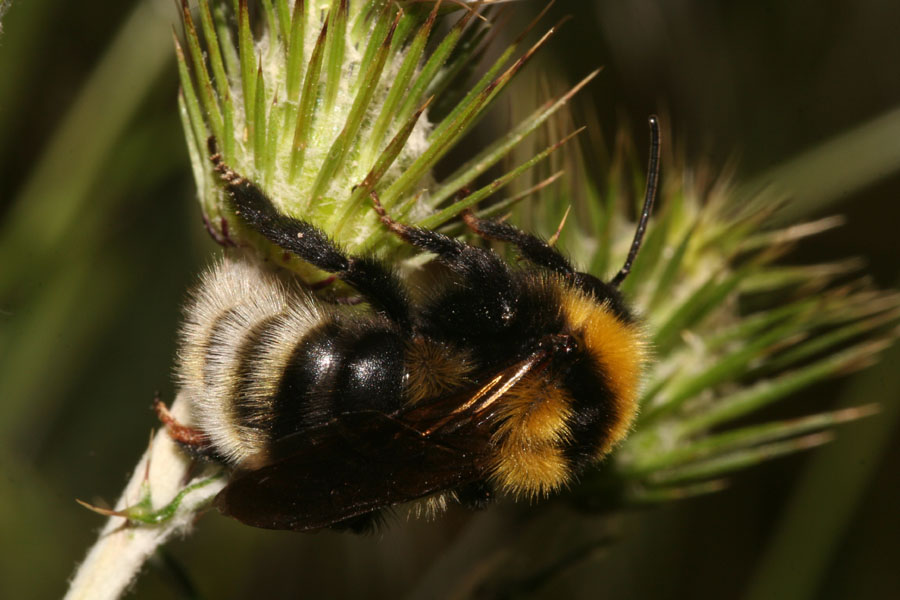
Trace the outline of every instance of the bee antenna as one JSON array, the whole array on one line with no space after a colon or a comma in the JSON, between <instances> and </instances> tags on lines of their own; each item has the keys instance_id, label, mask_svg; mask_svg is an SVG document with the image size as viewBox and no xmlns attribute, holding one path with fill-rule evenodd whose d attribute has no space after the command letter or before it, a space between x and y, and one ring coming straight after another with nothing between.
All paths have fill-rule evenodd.
<instances>
[{"instance_id":1,"label":"bee antenna","mask_svg":"<svg viewBox=\"0 0 900 600\"><path fill-rule=\"evenodd\" d=\"M660 131L658 117L652 114L649 118L650 134L650 153L644 203L635 235L627 258L622 268L609 283L617 288L630 272L633 263L641 246L649 218L652 211L657 193L659 180L660 138Z\"/></svg>"}]
</instances>

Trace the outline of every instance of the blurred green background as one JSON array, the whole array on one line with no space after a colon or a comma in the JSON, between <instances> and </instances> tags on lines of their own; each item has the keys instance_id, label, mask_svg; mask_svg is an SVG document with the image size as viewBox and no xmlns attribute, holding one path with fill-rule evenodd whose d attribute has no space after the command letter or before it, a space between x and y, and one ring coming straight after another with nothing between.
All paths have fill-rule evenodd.
<instances>
[{"instance_id":1,"label":"blurred green background","mask_svg":"<svg viewBox=\"0 0 900 600\"><path fill-rule=\"evenodd\" d=\"M56 0L18 0L4 17L0 49L0 562L0 598L57 598L102 522L73 501L114 500L157 423L149 407L155 390L172 398L171 366L182 299L198 272L217 252L202 227L175 102L177 86L170 31L178 16L171 1L69 3ZM274 597L417 597L794 598L883 598L900 589L899 443L894 433L900 402L897 349L872 370L814 389L777 409L789 415L850 403L882 402L881 416L839 429L837 442L822 450L765 465L737 476L725 492L609 520L573 514L562 507L499 506L475 515L454 510L437 522L395 523L380 535L362 538L330 533L307 535L252 530L213 514L203 517L192 537L173 542L139 580L133 597L167 599L191 587L202 598L244 598L269 589ZM574 15L545 52L542 67L573 83L601 64L602 75L582 93L582 102L594 105L606 138L624 126L644 145L646 115L660 111L672 131L666 143L685 153L689 164L736 165L736 181L751 190L772 182L790 187L797 202L789 208L800 216L845 213L847 226L805 243L790 259L804 263L860 255L880 287L898 285L900 194L900 4L887 0L708 2L698 0L558 1L545 23ZM510 32L516 32L544 3L525 0L516 7ZM593 543L566 545L576 535Z\"/></svg>"}]
</instances>

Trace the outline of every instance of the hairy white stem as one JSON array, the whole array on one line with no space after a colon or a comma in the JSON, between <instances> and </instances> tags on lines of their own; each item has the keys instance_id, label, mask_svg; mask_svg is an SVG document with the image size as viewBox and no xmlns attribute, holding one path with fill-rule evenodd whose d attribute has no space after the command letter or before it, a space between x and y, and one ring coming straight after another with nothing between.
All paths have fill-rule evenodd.
<instances>
[{"instance_id":1,"label":"hairy white stem","mask_svg":"<svg viewBox=\"0 0 900 600\"><path fill-rule=\"evenodd\" d=\"M105 600L119 598L134 579L149 556L174 534L189 528L197 511L206 506L211 498L224 486L224 478L212 482L188 493L170 519L155 525L129 523L124 517L111 516L84 561L78 568L65 599L70 600ZM190 459L163 430L153 436L150 446L141 458L115 509L121 510L139 503L149 491L152 495L152 505L155 510L166 505L181 491L190 484L209 477L209 472L197 479ZM187 401L180 395L170 409L177 420L184 422L189 419Z\"/></svg>"}]
</instances>

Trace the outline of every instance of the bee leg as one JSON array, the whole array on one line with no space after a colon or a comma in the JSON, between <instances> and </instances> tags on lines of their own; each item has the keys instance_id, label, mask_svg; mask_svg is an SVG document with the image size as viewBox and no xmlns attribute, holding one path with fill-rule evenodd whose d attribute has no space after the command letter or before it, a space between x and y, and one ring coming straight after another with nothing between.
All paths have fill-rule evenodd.
<instances>
[{"instance_id":1,"label":"bee leg","mask_svg":"<svg viewBox=\"0 0 900 600\"><path fill-rule=\"evenodd\" d=\"M281 214L260 188L225 165L220 154L216 150L215 138L210 137L208 141L211 160L224 183L231 200L231 207L242 220L274 244L322 270L333 274L356 290L378 311L405 329L411 329L409 302L406 292L400 281L392 271L379 261L371 257L347 255L320 229L310 223Z\"/></svg>"},{"instance_id":2,"label":"bee leg","mask_svg":"<svg viewBox=\"0 0 900 600\"><path fill-rule=\"evenodd\" d=\"M393 233L406 242L422 250L436 254L440 261L452 269L470 277L476 277L481 273L493 279L507 270L501 258L490 251L475 247L458 240L432 230L406 225L393 220L386 212L376 193L372 191L370 195L376 212L385 226Z\"/></svg>"},{"instance_id":3,"label":"bee leg","mask_svg":"<svg viewBox=\"0 0 900 600\"><path fill-rule=\"evenodd\" d=\"M501 241L513 244L524 258L537 265L567 276L575 275L575 269L563 255L543 240L534 235L526 233L506 223L477 218L471 211L467 210L462 213L463 222L474 232L485 239Z\"/></svg>"},{"instance_id":4,"label":"bee leg","mask_svg":"<svg viewBox=\"0 0 900 600\"><path fill-rule=\"evenodd\" d=\"M467 226L477 234L487 239L501 241L513 244L523 258L538 266L563 275L576 287L607 300L612 309L626 321L632 318L616 289L618 285L615 279L608 283L602 281L589 273L577 272L568 260L558 251L538 237L521 231L509 224L477 218L471 211L465 211L462 217ZM620 271L619 281L623 278ZM626 271L631 268L629 262Z\"/></svg>"},{"instance_id":5,"label":"bee leg","mask_svg":"<svg viewBox=\"0 0 900 600\"><path fill-rule=\"evenodd\" d=\"M221 461L221 457L216 453L207 435L199 429L184 425L177 420L157 395L154 399L154 409L160 421L164 425L169 436L192 455L198 458L210 459Z\"/></svg>"},{"instance_id":6,"label":"bee leg","mask_svg":"<svg viewBox=\"0 0 900 600\"><path fill-rule=\"evenodd\" d=\"M375 211L388 229L406 242L422 250L436 254L438 261L460 276L459 286L453 298L445 297L444 301L449 303L444 309L438 309L443 315L439 321L457 336L478 336L503 331L516 314L518 295L517 283L507 264L495 253L487 249L479 248L429 229L405 225L393 220L385 211L376 194L372 192L371 197Z\"/></svg>"}]
</instances>

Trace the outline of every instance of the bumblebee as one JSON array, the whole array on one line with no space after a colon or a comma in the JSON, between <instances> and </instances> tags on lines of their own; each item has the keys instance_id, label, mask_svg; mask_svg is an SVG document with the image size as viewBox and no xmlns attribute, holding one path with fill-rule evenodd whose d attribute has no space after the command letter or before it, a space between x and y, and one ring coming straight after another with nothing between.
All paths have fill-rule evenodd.
<instances>
[{"instance_id":1,"label":"bumblebee","mask_svg":"<svg viewBox=\"0 0 900 600\"><path fill-rule=\"evenodd\" d=\"M544 496L566 486L615 447L627 433L636 413L642 372L648 352L641 326L618 290L638 251L654 200L658 178L659 133L656 118L651 118L651 161L643 210L627 262L609 283L575 269L563 255L542 240L506 224L463 214L464 223L482 238L513 244L524 261L511 265L494 252L436 232L395 222L372 194L373 207L388 230L420 251L433 253L446 272L445 281L414 303L405 284L387 265L372 257L347 255L315 225L281 214L257 185L226 167L211 138L210 154L235 215L270 242L350 285L368 307L348 306L325 301L247 258L225 258L205 276L187 309L177 369L181 390L190 400L197 428L182 427L161 410L173 438L230 466L234 470L215 504L222 512L252 526L299 531L333 528L366 529L386 508L420 499L438 506L450 499L479 506L496 493L530 498Z\"/></svg>"}]
</instances>

